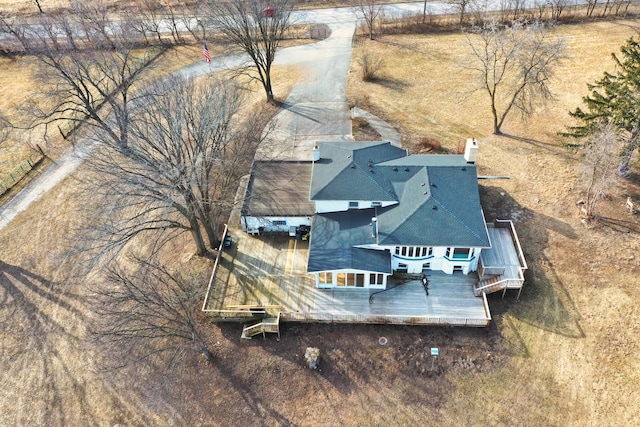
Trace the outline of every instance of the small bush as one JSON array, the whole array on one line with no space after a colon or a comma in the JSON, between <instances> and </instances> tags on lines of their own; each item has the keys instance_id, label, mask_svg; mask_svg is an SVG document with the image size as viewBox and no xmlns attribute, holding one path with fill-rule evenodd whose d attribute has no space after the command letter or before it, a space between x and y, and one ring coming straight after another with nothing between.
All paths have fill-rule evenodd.
<instances>
[{"instance_id":1,"label":"small bush","mask_svg":"<svg viewBox=\"0 0 640 427\"><path fill-rule=\"evenodd\" d=\"M436 140L426 137L422 137L417 144L418 153L441 152L442 148L440 141Z\"/></svg>"},{"instance_id":2,"label":"small bush","mask_svg":"<svg viewBox=\"0 0 640 427\"><path fill-rule=\"evenodd\" d=\"M375 80L378 76L380 71L383 67L384 63L383 59L377 55L369 51L365 51L358 57L358 63L360 66L361 73L361 77L363 81L371 81Z\"/></svg>"}]
</instances>

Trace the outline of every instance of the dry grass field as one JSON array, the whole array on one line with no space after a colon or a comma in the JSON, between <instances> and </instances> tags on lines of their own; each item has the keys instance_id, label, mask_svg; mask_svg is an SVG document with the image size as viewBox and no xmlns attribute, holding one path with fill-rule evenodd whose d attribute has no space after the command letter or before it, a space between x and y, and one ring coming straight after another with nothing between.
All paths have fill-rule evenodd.
<instances>
[{"instance_id":1,"label":"dry grass field","mask_svg":"<svg viewBox=\"0 0 640 427\"><path fill-rule=\"evenodd\" d=\"M456 63L464 51L464 36L457 35L384 37L359 48L378 51L387 59L383 77L373 84L360 82L354 65L348 90L349 100L398 126L410 150L423 136L436 140L453 152L461 140L474 135L480 142L479 173L512 177L481 182L486 216L514 219L530 268L519 303L513 294L490 296L494 322L486 329L329 325L285 325L280 343L271 337L242 342L240 325L211 325L203 318L215 362L210 366L197 356L185 355L183 367L169 372L156 372L143 365L119 372L101 371L99 355L86 342L86 324L92 315L86 303L88 286L100 278L100 271L88 268L71 248L80 228L90 224L92 200L75 189L86 171L81 170L40 199L0 232L0 388L0 425L153 425L268 426L409 425L628 426L640 419L639 373L640 293L640 216L630 216L623 205L626 193L640 199L637 158L632 179L618 183L602 206L601 220L586 228L579 221L575 201L581 198L577 169L579 156L564 149L557 134L569 120L567 112L579 104L587 85L613 66L609 55L638 30L635 21L564 26L557 30L568 38L571 59L563 66L553 87L559 100L525 123L513 116L503 129L509 136L492 136L486 100L478 94L461 100L459 94L467 79ZM209 270L210 261L191 256L192 247L187 237L167 249L171 266L186 270ZM323 353L319 372L307 369L303 357L306 346L319 347ZM280 68L274 78L277 96L286 94L296 73ZM195 60L188 51L168 62L186 65ZM441 355L431 371L430 347L439 347ZM380 335L389 338L386 346L377 345Z\"/></svg>"},{"instance_id":2,"label":"dry grass field","mask_svg":"<svg viewBox=\"0 0 640 427\"><path fill-rule=\"evenodd\" d=\"M481 181L486 216L514 219L530 266L526 286L519 303L491 301L491 307L500 306L494 325L505 342L504 353L509 361L499 369L477 375L466 372L448 377L455 387L450 390L443 419L458 424L475 424L481 420L500 425L631 425L640 415L637 351L638 347L640 274L637 252L640 247L640 218L625 211L624 202L627 194L640 198L637 156L634 176L610 189L610 198L602 204L601 220L588 229L580 223L575 203L581 197L578 167L580 157L564 149L557 134L570 122L569 113L587 92L586 85L601 77L604 70L614 70L611 55L627 38L637 35L640 24L634 20L560 27L556 31L567 39L570 55L551 86L558 100L524 123L515 114L504 126L505 137L491 135L491 119L486 98L481 94L461 98L468 77L456 64L465 50L465 39L459 35L386 37L363 46L387 59L379 82L362 84L353 79L349 95L351 101L374 111L398 127L408 148L412 149L422 136L437 140L446 148L455 152L464 138L474 136L480 140L479 174L508 176L512 179Z\"/></svg>"}]
</instances>

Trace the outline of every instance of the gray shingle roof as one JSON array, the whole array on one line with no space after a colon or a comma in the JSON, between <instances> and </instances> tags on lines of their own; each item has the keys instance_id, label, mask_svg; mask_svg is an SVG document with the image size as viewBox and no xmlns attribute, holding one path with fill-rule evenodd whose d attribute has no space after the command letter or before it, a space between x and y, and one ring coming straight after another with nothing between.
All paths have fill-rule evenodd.
<instances>
[{"instance_id":1,"label":"gray shingle roof","mask_svg":"<svg viewBox=\"0 0 640 427\"><path fill-rule=\"evenodd\" d=\"M348 143L341 142L320 144L322 160L313 166L311 200L348 200L397 201L397 204L383 208L360 210L314 215L309 261L309 272L343 268L353 268L353 255L348 248L376 243L371 234L371 218L376 215L379 233L378 244L391 246L402 245L468 247L491 247L479 198L476 165L467 163L462 155L406 155L405 151L384 143ZM356 168L350 168L350 160L356 164Z\"/></svg>"},{"instance_id":2,"label":"gray shingle roof","mask_svg":"<svg viewBox=\"0 0 640 427\"><path fill-rule=\"evenodd\" d=\"M378 250L355 247L356 246L376 243L372 233L371 220L374 209L318 214L313 217L308 264L308 272L332 270L349 269L363 270L391 274L391 266L390 253L385 250Z\"/></svg>"},{"instance_id":3,"label":"gray shingle roof","mask_svg":"<svg viewBox=\"0 0 640 427\"><path fill-rule=\"evenodd\" d=\"M314 163L310 195L310 200L362 200L397 201L396 194L388 179L383 176L378 176L376 164L401 157L406 157L406 150L391 145L389 142L318 142L321 159Z\"/></svg>"},{"instance_id":4,"label":"gray shingle roof","mask_svg":"<svg viewBox=\"0 0 640 427\"><path fill-rule=\"evenodd\" d=\"M409 167L410 171L417 169L415 173L405 181L399 204L378 211L378 227L380 231L379 244L384 245L451 246L464 247L489 247L490 245L479 197L476 167L465 163L463 156L453 156L449 165L440 162L446 159L438 159L437 165L413 166ZM441 157L434 155L428 157Z\"/></svg>"}]
</instances>

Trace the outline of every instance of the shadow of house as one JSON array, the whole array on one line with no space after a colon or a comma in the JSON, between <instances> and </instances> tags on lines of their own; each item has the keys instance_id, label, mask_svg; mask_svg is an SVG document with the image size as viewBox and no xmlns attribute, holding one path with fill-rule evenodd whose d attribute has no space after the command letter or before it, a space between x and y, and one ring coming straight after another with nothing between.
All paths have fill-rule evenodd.
<instances>
[{"instance_id":1,"label":"shadow of house","mask_svg":"<svg viewBox=\"0 0 640 427\"><path fill-rule=\"evenodd\" d=\"M525 274L525 284L519 301L501 301L500 296L494 295L488 296L495 317L502 317L506 314L511 314L520 321L556 334L574 338L584 338L585 334L580 324L582 317L571 295L557 272L553 262L544 254L549 245L550 232L568 239L577 239L578 235L570 224L522 206L502 188L497 186L480 185L480 195L487 221L497 219L508 219L517 224L520 239L524 242L523 249L529 268ZM529 354L522 341L515 344L520 354ZM515 330L512 323L511 329Z\"/></svg>"}]
</instances>

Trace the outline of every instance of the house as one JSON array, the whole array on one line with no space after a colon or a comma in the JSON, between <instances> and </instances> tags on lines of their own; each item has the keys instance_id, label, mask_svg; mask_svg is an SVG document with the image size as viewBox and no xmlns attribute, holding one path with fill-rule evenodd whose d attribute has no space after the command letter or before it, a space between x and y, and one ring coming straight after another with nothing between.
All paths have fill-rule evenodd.
<instances>
[{"instance_id":1,"label":"house","mask_svg":"<svg viewBox=\"0 0 640 427\"><path fill-rule=\"evenodd\" d=\"M387 142L317 141L305 160L256 160L241 198L244 202L232 226L240 226L247 236L238 235L235 249L224 254L223 275L213 273L203 310L224 319L248 319L259 311L273 319L306 322L377 323L472 326L487 326L491 320L486 294L509 289L522 289L526 264L513 223L507 220L485 221L480 199L476 163L478 143L470 138L462 155L430 155L412 154ZM310 238L306 241L290 230L310 228Z\"/></svg>"},{"instance_id":2,"label":"house","mask_svg":"<svg viewBox=\"0 0 640 427\"><path fill-rule=\"evenodd\" d=\"M309 251L308 272L315 275L317 287L345 287L384 288L390 275L397 273L420 274L435 270L451 274L455 272L466 274L477 271L481 250L491 248L489 234L480 203L475 162L477 151L477 142L469 139L465 155L409 155L404 149L396 147L387 142L320 142L317 146L318 155L313 167L311 182L310 199L315 202L316 212L312 221L312 235Z\"/></svg>"}]
</instances>

